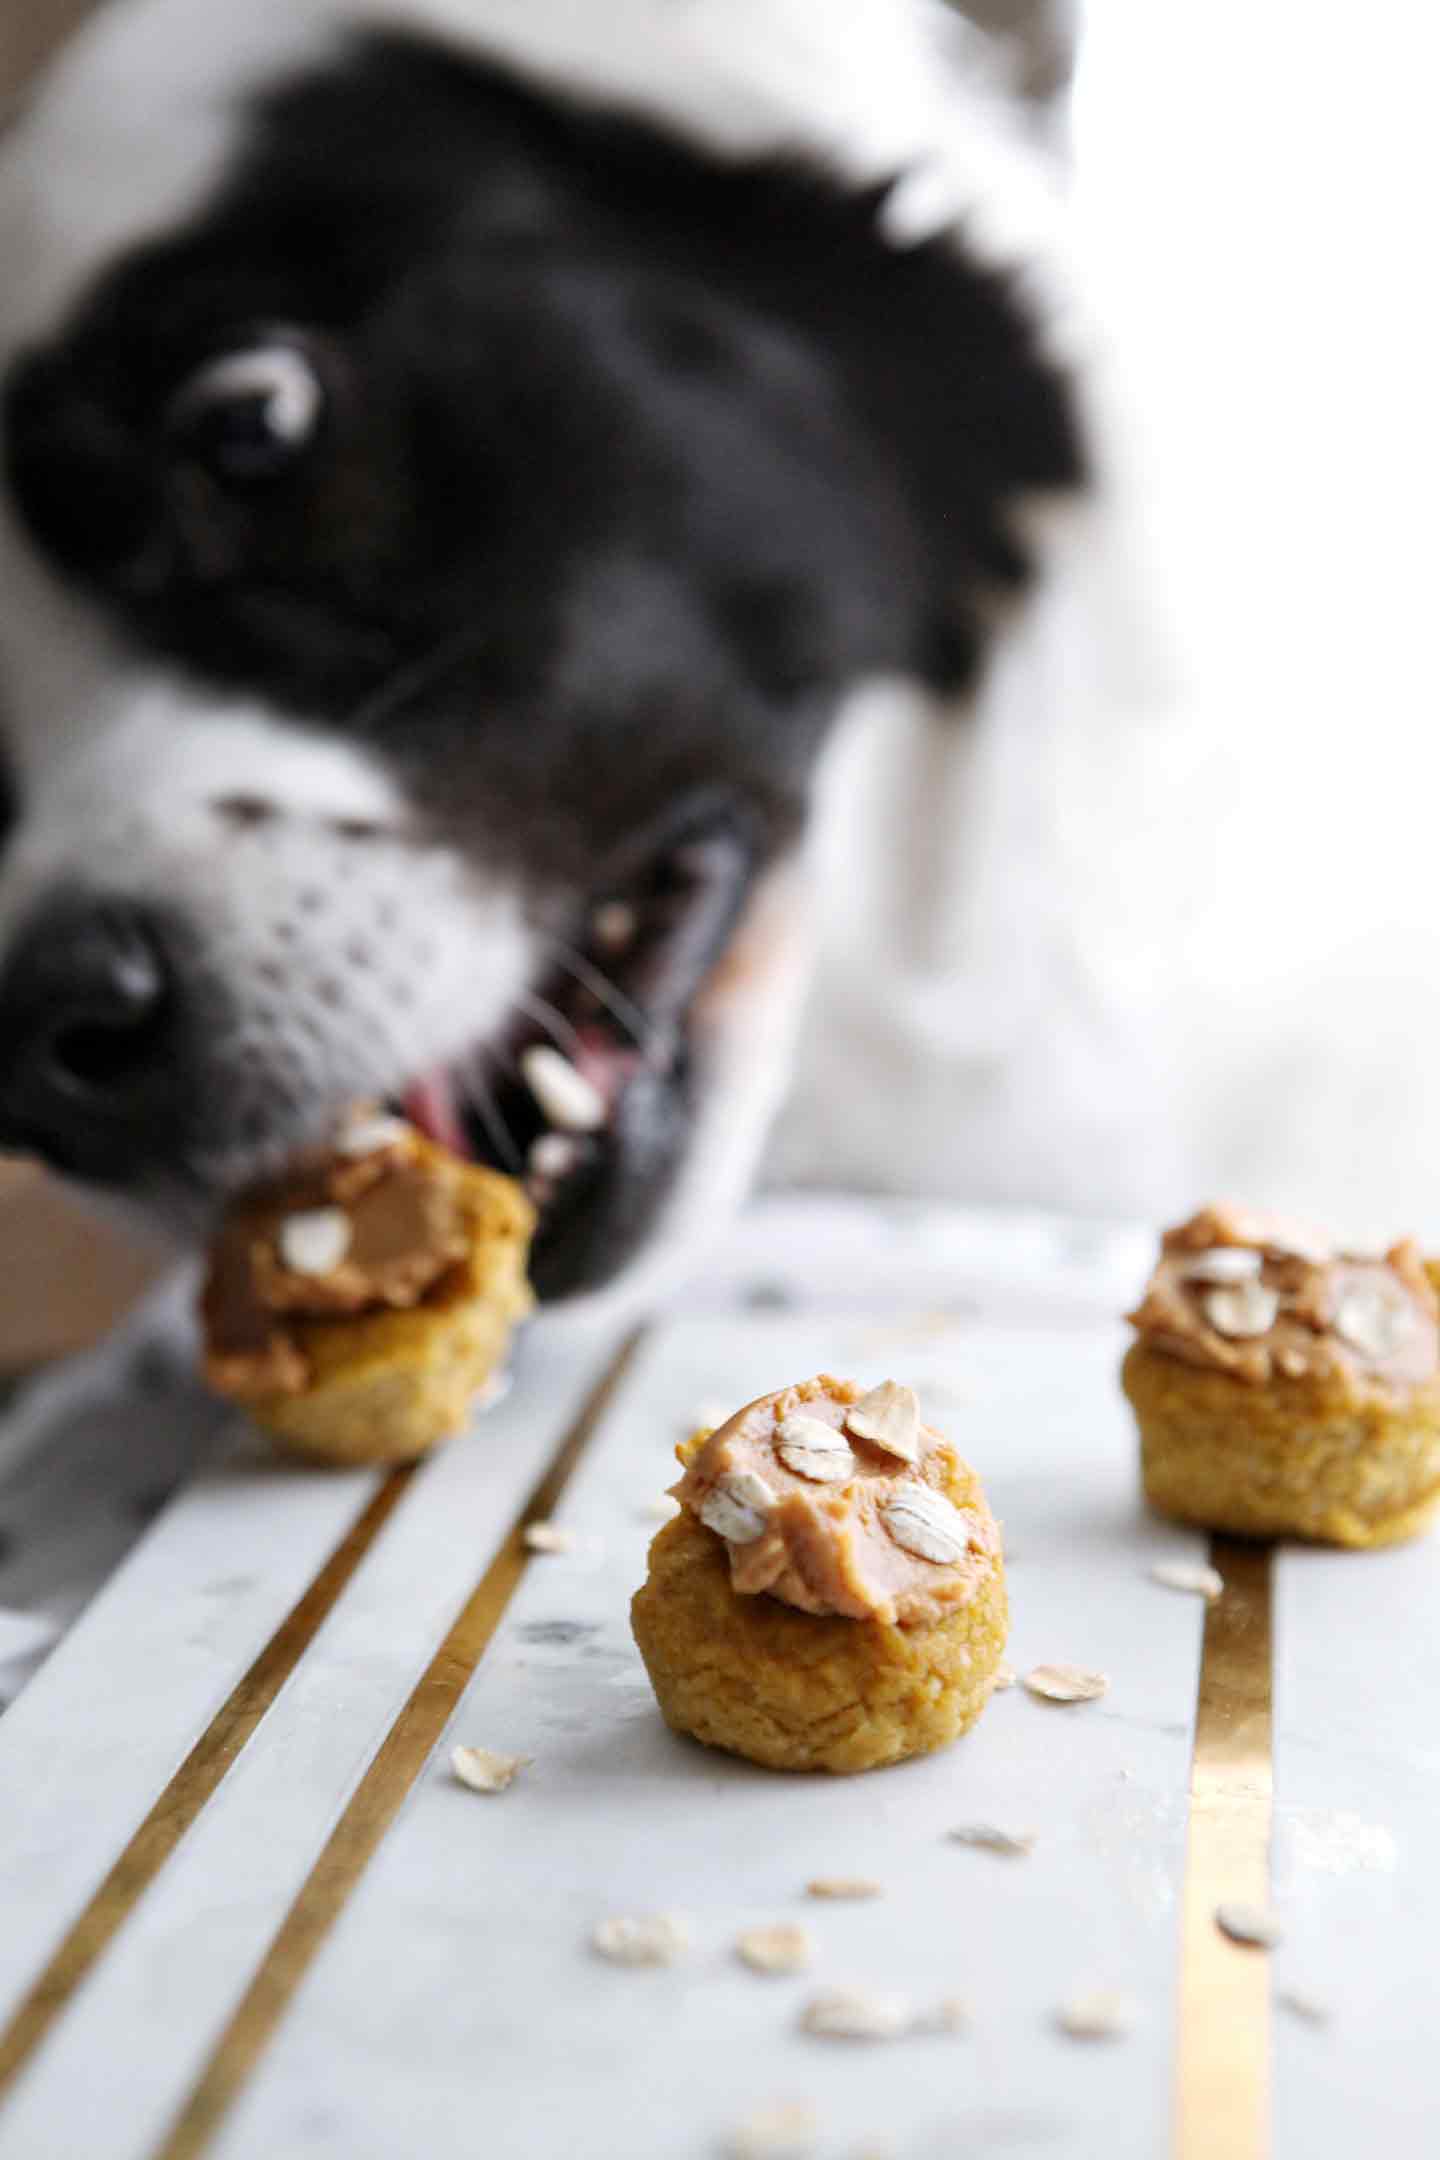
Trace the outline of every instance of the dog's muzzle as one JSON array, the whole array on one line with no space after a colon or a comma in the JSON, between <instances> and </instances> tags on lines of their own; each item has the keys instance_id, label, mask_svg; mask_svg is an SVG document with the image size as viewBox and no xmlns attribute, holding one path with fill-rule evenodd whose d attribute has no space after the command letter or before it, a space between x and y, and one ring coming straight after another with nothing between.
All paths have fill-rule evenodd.
<instances>
[{"instance_id":1,"label":"dog's muzzle","mask_svg":"<svg viewBox=\"0 0 1440 2160\"><path fill-rule=\"evenodd\" d=\"M171 931L158 915L125 901L75 895L50 901L25 924L7 956L0 982L0 1143L39 1154L63 1171L106 1182L124 1178L156 1148L156 1142L187 1122L197 1080L189 1050L197 1016L184 991Z\"/></svg>"}]
</instances>

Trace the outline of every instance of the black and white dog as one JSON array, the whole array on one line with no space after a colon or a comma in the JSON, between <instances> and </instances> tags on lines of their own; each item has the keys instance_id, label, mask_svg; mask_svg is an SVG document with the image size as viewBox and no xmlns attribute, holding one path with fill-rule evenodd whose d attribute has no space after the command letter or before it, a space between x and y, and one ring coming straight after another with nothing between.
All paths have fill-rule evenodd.
<instances>
[{"instance_id":1,"label":"black and white dog","mask_svg":"<svg viewBox=\"0 0 1440 2160\"><path fill-rule=\"evenodd\" d=\"M957 22L918 0L111 0L12 133L0 165L4 500L0 560L0 1138L197 1235L224 1194L364 1097L401 1102L436 1134L527 1175L543 1204L536 1281L547 1298L591 1290L727 1204L747 1179L783 1081L803 976L803 832L825 746L858 687L897 676L948 698L975 678L998 607L1031 577L1027 506L1082 486L1080 428L1033 280L1049 240L1046 186L993 104L956 69ZM536 1093L525 1049L546 1039L570 1062Z\"/></svg>"}]
</instances>

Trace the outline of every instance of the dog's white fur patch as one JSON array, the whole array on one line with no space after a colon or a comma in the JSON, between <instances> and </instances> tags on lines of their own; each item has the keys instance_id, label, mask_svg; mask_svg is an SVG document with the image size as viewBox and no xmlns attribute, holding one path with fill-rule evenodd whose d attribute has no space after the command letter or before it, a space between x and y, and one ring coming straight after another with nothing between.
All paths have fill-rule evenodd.
<instances>
[{"instance_id":1,"label":"dog's white fur patch","mask_svg":"<svg viewBox=\"0 0 1440 2160\"><path fill-rule=\"evenodd\" d=\"M242 139L247 99L334 51L346 31L375 27L413 31L503 62L527 79L580 100L654 122L722 157L796 153L858 185L901 178L881 217L896 246L954 227L977 258L1013 268L1038 287L1046 326L1063 336L1063 225L1047 172L986 80L981 37L928 0L584 0L244 0L113 0L65 51L0 157L0 257L7 269L0 305L0 340L11 345L52 328L95 276L132 245L171 229L204 206Z\"/></svg>"},{"instance_id":2,"label":"dog's white fur patch","mask_svg":"<svg viewBox=\"0 0 1440 2160\"><path fill-rule=\"evenodd\" d=\"M416 836L401 794L382 763L342 736L282 722L255 701L203 693L176 672L129 657L37 563L5 517L0 516L0 679L4 685L7 754L16 767L25 810L0 876L0 949L54 890L79 886L138 903L180 907L203 943L203 970L224 988L237 1039L228 1047L243 1090L277 1084L301 1118L351 1097L392 1094L424 1068L453 1061L502 1022L536 967L537 942L513 890L487 879L484 867ZM221 807L228 797L260 799L269 813L252 827L232 822ZM222 1180L250 1162L196 1165Z\"/></svg>"}]
</instances>

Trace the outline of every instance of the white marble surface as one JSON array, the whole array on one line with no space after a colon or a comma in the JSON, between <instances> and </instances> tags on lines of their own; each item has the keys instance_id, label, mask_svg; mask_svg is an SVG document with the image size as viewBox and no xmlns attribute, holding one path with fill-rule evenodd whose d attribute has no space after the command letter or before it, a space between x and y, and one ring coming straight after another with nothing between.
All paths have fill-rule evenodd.
<instances>
[{"instance_id":1,"label":"white marble surface","mask_svg":"<svg viewBox=\"0 0 1440 2160\"><path fill-rule=\"evenodd\" d=\"M226 2020L240 1979L257 1963L385 1731L543 1470L555 1437L575 1418L609 1358L609 1350L582 1336L552 1347L509 1395L415 1479L263 1723L83 1991L83 1996L24 2074L0 2122L0 2154L68 2160L148 2152L178 2105L194 2066ZM86 1714L93 1750L114 1754L148 1712L118 1685ZM47 1866L10 1874L19 1849L0 1868L0 1903L8 1916L40 1910L53 1930L55 1905ZM228 1604L246 1594L243 1523L233 1524L228 1572L201 1587L213 1624L223 1625ZM349 1521L374 1474L301 1475L305 1496L328 1499ZM66 1665L81 1672L96 1655L95 1628L115 1618L99 1610L66 1646ZM244 1498L281 1532L288 1521L287 1495L270 1489ZM205 1502L215 1527L234 1517L228 1500L212 1493ZM187 1554L193 1544L182 1521L170 1530ZM143 1568L156 1594L155 1557L146 1553ZM11 1762L0 1731L0 1784ZM282 1571L267 1553L263 1573L277 1579Z\"/></svg>"},{"instance_id":2,"label":"white marble surface","mask_svg":"<svg viewBox=\"0 0 1440 2160\"><path fill-rule=\"evenodd\" d=\"M237 1437L233 1454L203 1471L168 1508L0 1723L0 2017L7 2017L73 1917L96 1888L185 1755L358 1515L376 1485L372 1471L315 1478L260 1459L248 1434ZM0 2152L10 2149L0 2114Z\"/></svg>"},{"instance_id":3,"label":"white marble surface","mask_svg":"<svg viewBox=\"0 0 1440 2160\"><path fill-rule=\"evenodd\" d=\"M216 2148L228 2160L284 2153L380 2160L407 2150L684 2157L716 2154L735 2120L771 2096L816 2096L827 2160L885 2133L899 2154L1040 2149L1076 2159L1150 2160L1163 2149L1169 2108L1176 1888L1201 1607L1148 1581L1149 1561L1199 1544L1148 1522L1134 1504L1130 1441L1113 1387L1115 1337L949 1329L920 1340L861 1318L812 1315L680 1322L653 1341L597 1434L562 1512L583 1547L533 1566L425 1778L304 1987L288 2025ZM673 1738L662 1728L628 1632L627 1607L654 1526L639 1519L698 1400L735 1400L826 1366L871 1381L898 1369L980 1464L1013 1544L1014 1662L1074 1660L1108 1670L1113 1692L1100 1704L1055 1709L1016 1690L996 1698L974 1735L930 1761L855 1780L774 1777ZM797 2009L816 1986L851 1982L910 1993L919 2007L958 1992L974 2007L971 2033L858 2048L800 2036ZM690 1914L692 1952L668 1971L618 1971L588 1952L587 1934L604 1915L660 1908ZM818 1944L816 1969L804 1978L758 1978L731 1954L740 1927L766 1919L805 1919ZM1074 1990L1105 1983L1133 1995L1140 2023L1127 2042L1086 2047L1052 2029L1054 2007ZM535 1757L504 1797L481 1799L454 1784L447 1761L456 1739ZM946 1842L947 1828L987 1820L1039 1833L1032 1857L1008 1862ZM873 1874L887 1895L867 1905L824 1905L802 1898L808 1876Z\"/></svg>"},{"instance_id":4,"label":"white marble surface","mask_svg":"<svg viewBox=\"0 0 1440 2160\"><path fill-rule=\"evenodd\" d=\"M534 1561L464 1701L215 2144L221 2160L381 2160L431 2150L512 2160L701 2160L756 2103L813 2095L822 2113L815 2160L854 2160L888 2124L893 2160L1033 2153L1077 2160L1158 2160L1167 2151L1186 1779L1202 1613L1146 1579L1150 1561L1199 1544L1144 1517L1135 1500L1132 1429L1115 1385L1120 1310L1142 1273L1149 1240L1133 1231L955 1214L921 1205L786 1200L751 1217L715 1270L652 1335L591 1443L560 1512L583 1534L578 1553ZM854 1781L778 1779L672 1740L658 1723L625 1620L674 1444L694 1415L826 1364L863 1378L907 1377L982 1470L1010 1545L1014 1665L1061 1658L1104 1666L1114 1685L1102 1704L1058 1711L1009 1692L958 1747L928 1762ZM571 1343L547 1331L526 1339L516 1392L472 1437L424 1468L217 1794L0 2109L0 2160L148 2160L391 1721L567 1422L615 1331ZM1275 1957L1274 2160L1340 2160L1365 2143L1389 2160L1431 2152L1440 1751L1440 1558L1432 1541L1373 1557L1281 1551L1276 1562L1277 1896L1287 1934ZM0 1724L0 2016L24 1990L199 1733L366 1502L374 1476L276 1469L245 1448L191 1475ZM826 2047L794 2030L809 1988L844 1981L970 2001L971 2031L866 2048ZM607 1913L668 1906L690 1913L693 1949L667 1972L618 1972L587 1953L588 1930ZM738 1929L765 1918L806 1920L819 1954L808 1978L761 1980L732 1959ZM1128 2040L1084 2048L1052 2030L1052 2010L1073 1989L1108 1982L1135 1996L1139 2018ZM445 1765L456 1739L536 1757L510 1794L487 1800L457 1788ZM951 1824L990 1819L1039 1834L1032 1857L1008 1863L945 1842ZM800 1886L828 1872L874 1874L888 1893L869 1906L808 1905ZM1330 2010L1320 2029L1284 2009L1291 1988ZM64 1530L58 1465L45 1518Z\"/></svg>"},{"instance_id":5,"label":"white marble surface","mask_svg":"<svg viewBox=\"0 0 1440 2160\"><path fill-rule=\"evenodd\" d=\"M1433 1539L1371 1555L1286 1550L1279 1569L1276 1664L1276 1882L1287 1938L1276 1960L1277 1987L1300 1989L1330 2013L1320 2029L1280 2010L1276 2020L1276 2145L1282 2157L1373 2152L1388 2160L1430 2160L1437 2147L1435 2043L1440 2027L1440 1846L1440 1556Z\"/></svg>"}]
</instances>

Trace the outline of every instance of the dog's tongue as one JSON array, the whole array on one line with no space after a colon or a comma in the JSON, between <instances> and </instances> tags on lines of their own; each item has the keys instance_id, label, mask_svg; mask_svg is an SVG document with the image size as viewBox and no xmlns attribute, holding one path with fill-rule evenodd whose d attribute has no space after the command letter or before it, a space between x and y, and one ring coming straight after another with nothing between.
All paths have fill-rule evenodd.
<instances>
[{"instance_id":1,"label":"dog's tongue","mask_svg":"<svg viewBox=\"0 0 1440 2160\"><path fill-rule=\"evenodd\" d=\"M439 1068L413 1082L405 1091L401 1101L404 1114L429 1139L460 1157L468 1159L471 1152L449 1074L443 1069Z\"/></svg>"}]
</instances>

